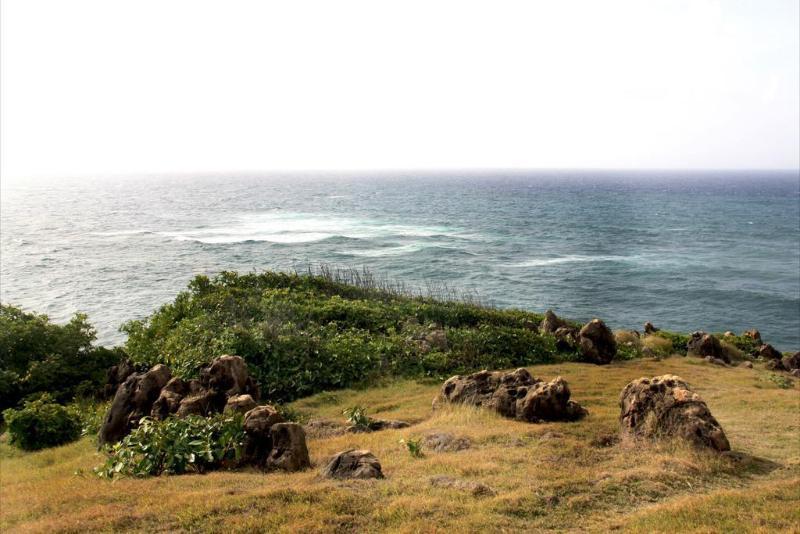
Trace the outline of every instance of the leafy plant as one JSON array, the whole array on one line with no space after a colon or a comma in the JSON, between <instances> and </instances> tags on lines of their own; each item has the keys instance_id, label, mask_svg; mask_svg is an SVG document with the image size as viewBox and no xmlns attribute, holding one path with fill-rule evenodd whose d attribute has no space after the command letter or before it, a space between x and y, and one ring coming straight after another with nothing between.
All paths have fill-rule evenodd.
<instances>
[{"instance_id":1,"label":"leafy plant","mask_svg":"<svg viewBox=\"0 0 800 534\"><path fill-rule=\"evenodd\" d=\"M190 472L204 472L211 469L236 465L241 458L244 436L241 415L219 414L213 417L191 416L184 418L170 417L162 421L143 418L138 427L121 441L107 449L108 457L106 463L94 470L99 477L111 478L119 476L143 477Z\"/></svg>"},{"instance_id":2,"label":"leafy plant","mask_svg":"<svg viewBox=\"0 0 800 534\"><path fill-rule=\"evenodd\" d=\"M405 445L406 448L411 456L415 458L421 458L425 455L422 450L422 443L420 439L413 440L415 439L401 439L399 443Z\"/></svg>"},{"instance_id":3,"label":"leafy plant","mask_svg":"<svg viewBox=\"0 0 800 534\"><path fill-rule=\"evenodd\" d=\"M356 404L355 406L343 410L343 414L348 422L352 425L360 429L368 429L371 419L367 414L365 408Z\"/></svg>"},{"instance_id":4,"label":"leafy plant","mask_svg":"<svg viewBox=\"0 0 800 534\"><path fill-rule=\"evenodd\" d=\"M81 434L81 423L79 417L73 412L53 401L52 397L44 393L39 399L25 402L21 409L6 409L3 413L6 422L11 443L25 450L35 450L59 445L76 440Z\"/></svg>"}]
</instances>

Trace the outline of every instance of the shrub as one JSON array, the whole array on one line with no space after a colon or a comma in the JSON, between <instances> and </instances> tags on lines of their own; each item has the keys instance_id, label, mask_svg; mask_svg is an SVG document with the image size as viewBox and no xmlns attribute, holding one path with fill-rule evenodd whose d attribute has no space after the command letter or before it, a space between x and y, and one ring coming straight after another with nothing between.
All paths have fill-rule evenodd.
<instances>
[{"instance_id":1,"label":"shrub","mask_svg":"<svg viewBox=\"0 0 800 534\"><path fill-rule=\"evenodd\" d=\"M729 342L727 336L725 339L721 339L720 343L723 353L732 361L741 361L747 358L745 355L737 346L730 342Z\"/></svg>"},{"instance_id":2,"label":"shrub","mask_svg":"<svg viewBox=\"0 0 800 534\"><path fill-rule=\"evenodd\" d=\"M683 354L684 356L687 352L687 344L691 336L665 331L666 330L661 330L647 337L656 336L668 340L671 344L671 353Z\"/></svg>"},{"instance_id":3,"label":"shrub","mask_svg":"<svg viewBox=\"0 0 800 534\"><path fill-rule=\"evenodd\" d=\"M617 343L617 352L616 359L621 360L629 360L641 356L642 342L641 338L635 332L628 330L619 330L614 332L614 336Z\"/></svg>"},{"instance_id":4,"label":"shrub","mask_svg":"<svg viewBox=\"0 0 800 534\"><path fill-rule=\"evenodd\" d=\"M645 335L642 342L643 348L657 356L668 356L675 352L673 341L664 337L660 336L656 334Z\"/></svg>"},{"instance_id":5,"label":"shrub","mask_svg":"<svg viewBox=\"0 0 800 534\"><path fill-rule=\"evenodd\" d=\"M420 439L415 440L410 438L406 440L402 438L399 443L405 446L409 453L413 458L421 458L425 455L422 450L422 443Z\"/></svg>"},{"instance_id":6,"label":"shrub","mask_svg":"<svg viewBox=\"0 0 800 534\"><path fill-rule=\"evenodd\" d=\"M63 406L53 402L52 398L45 394L36 400L26 402L21 409L6 409L3 413L6 422L11 443L25 450L35 450L59 445L76 440L81 434L81 423L78 416Z\"/></svg>"},{"instance_id":7,"label":"shrub","mask_svg":"<svg viewBox=\"0 0 800 534\"><path fill-rule=\"evenodd\" d=\"M120 476L144 477L165 474L181 474L187 472L203 472L212 469L237 465L241 457L244 438L241 415L220 414L208 418L194 415L183 418L170 417L161 421L143 417L138 427L121 441L107 449L108 457L106 463L94 470L99 477L111 478Z\"/></svg>"},{"instance_id":8,"label":"shrub","mask_svg":"<svg viewBox=\"0 0 800 534\"><path fill-rule=\"evenodd\" d=\"M357 405L343 410L343 414L349 423L359 429L365 430L368 429L371 419L367 414L366 409L361 406Z\"/></svg>"}]
</instances>

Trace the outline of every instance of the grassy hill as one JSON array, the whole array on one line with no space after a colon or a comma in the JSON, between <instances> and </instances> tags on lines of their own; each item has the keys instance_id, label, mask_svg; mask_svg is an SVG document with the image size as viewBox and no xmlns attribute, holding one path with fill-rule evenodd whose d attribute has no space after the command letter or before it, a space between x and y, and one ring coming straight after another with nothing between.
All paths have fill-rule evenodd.
<instances>
[{"instance_id":1,"label":"grassy hill","mask_svg":"<svg viewBox=\"0 0 800 534\"><path fill-rule=\"evenodd\" d=\"M797 381L770 373L757 364L755 369L718 367L698 359L675 356L664 360L637 359L600 366L570 362L530 366L533 375L548 378L561 374L569 383L575 399L588 408L591 415L576 423L529 424L505 419L487 411L462 406L431 411L431 401L441 385L437 379L382 379L369 388L329 391L297 400L288 406L306 419L326 418L343 422L342 410L360 404L376 417L405 419L415 424L405 429L309 438L308 445L315 468L295 474L263 473L253 470L143 479L98 480L90 471L104 460L90 439L34 453L24 453L0 442L0 531L38 532L135 530L139 531L418 532L568 530L654 532L698 531L705 532L800 532L800 389ZM729 437L734 453L722 455L685 449L678 444L634 448L613 441L617 428L619 390L632 378L677 373L703 396ZM368 448L380 459L387 479L367 481L332 481L320 478L317 470L329 455L350 447ZM399 440L415 439L435 430L470 438L472 447L458 452L439 453L423 449L423 458L414 458ZM441 474L489 485L495 495L479 497L458 489L433 487L429 478Z\"/></svg>"}]
</instances>

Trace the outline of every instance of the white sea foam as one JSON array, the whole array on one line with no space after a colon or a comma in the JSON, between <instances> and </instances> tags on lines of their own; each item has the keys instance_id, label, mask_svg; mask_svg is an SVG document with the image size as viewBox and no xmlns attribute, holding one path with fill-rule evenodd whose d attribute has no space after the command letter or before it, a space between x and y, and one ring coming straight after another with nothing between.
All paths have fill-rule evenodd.
<instances>
[{"instance_id":1,"label":"white sea foam","mask_svg":"<svg viewBox=\"0 0 800 534\"><path fill-rule=\"evenodd\" d=\"M614 261L631 261L633 258L625 256L616 256L612 255L600 256L574 255L563 256L548 258L537 258L531 259L511 265L514 267L526 268L527 267L539 267L543 266L567 263L593 262Z\"/></svg>"},{"instance_id":2,"label":"white sea foam","mask_svg":"<svg viewBox=\"0 0 800 534\"><path fill-rule=\"evenodd\" d=\"M279 212L243 215L236 217L229 225L172 232L161 232L160 235L183 241L193 241L211 244L238 243L252 241L260 241L276 243L304 243L324 240L336 236L357 239L396 237L430 237L439 235L456 236L459 232L453 229L444 227L402 225L371 219L358 219L318 214L286 213Z\"/></svg>"}]
</instances>

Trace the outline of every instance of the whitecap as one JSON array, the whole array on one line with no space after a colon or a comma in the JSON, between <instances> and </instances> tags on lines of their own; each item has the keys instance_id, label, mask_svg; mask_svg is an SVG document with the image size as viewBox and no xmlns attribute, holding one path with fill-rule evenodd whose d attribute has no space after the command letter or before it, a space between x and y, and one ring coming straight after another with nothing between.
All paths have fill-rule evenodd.
<instances>
[{"instance_id":1,"label":"whitecap","mask_svg":"<svg viewBox=\"0 0 800 534\"><path fill-rule=\"evenodd\" d=\"M548 258L535 258L511 265L515 267L523 268L528 267L538 267L566 263L593 262L620 261L630 261L632 258L625 256L615 256L613 255L607 256L566 255L568 256L563 256Z\"/></svg>"}]
</instances>

